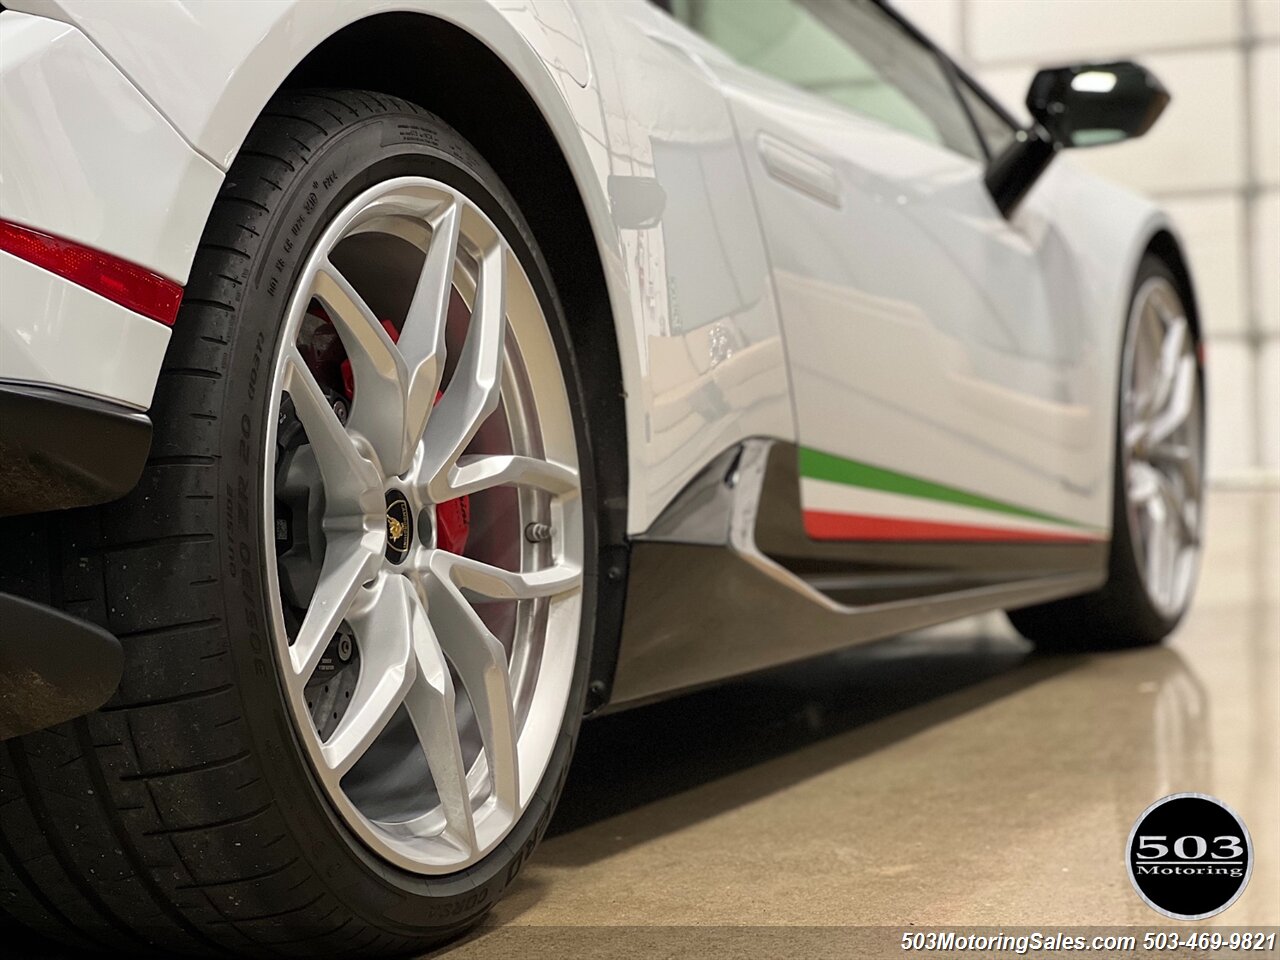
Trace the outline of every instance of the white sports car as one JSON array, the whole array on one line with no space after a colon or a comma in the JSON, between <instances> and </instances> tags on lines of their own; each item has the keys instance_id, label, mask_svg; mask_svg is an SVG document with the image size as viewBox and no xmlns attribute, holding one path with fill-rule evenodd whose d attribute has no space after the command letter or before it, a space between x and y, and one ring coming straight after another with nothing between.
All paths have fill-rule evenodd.
<instances>
[{"instance_id":1,"label":"white sports car","mask_svg":"<svg viewBox=\"0 0 1280 960\"><path fill-rule=\"evenodd\" d=\"M1157 80L1130 62L1042 70L1029 91L1026 129L890 7L875 0L363 0L351 3L4 0L0 24L0 712L0 911L66 943L223 955L386 955L427 948L475 924L514 879L548 824L584 716L835 648L982 611L1004 609L1029 640L1055 650L1158 643L1187 610L1199 556L1204 415L1199 322L1182 246L1155 206L1053 158L1060 148L1099 145L1145 133L1169 99Z\"/></svg>"}]
</instances>

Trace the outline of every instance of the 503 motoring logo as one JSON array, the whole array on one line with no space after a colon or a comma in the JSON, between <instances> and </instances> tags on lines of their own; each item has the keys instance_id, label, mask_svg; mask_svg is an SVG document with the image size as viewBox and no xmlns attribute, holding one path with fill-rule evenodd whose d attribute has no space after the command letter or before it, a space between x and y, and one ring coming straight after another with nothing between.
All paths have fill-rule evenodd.
<instances>
[{"instance_id":1,"label":"503 motoring logo","mask_svg":"<svg viewBox=\"0 0 1280 960\"><path fill-rule=\"evenodd\" d=\"M1223 802L1206 794L1182 793L1166 797L1147 807L1130 832L1126 854L1129 877L1136 891L1149 906L1165 916L1182 920L1199 920L1223 912L1242 895L1253 868L1253 843L1243 820Z\"/></svg>"}]
</instances>

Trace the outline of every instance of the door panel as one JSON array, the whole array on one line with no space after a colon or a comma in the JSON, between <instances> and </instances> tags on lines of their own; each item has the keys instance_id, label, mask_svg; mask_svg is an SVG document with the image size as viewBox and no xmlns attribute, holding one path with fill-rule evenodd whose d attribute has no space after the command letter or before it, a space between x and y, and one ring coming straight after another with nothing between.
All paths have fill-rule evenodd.
<instances>
[{"instance_id":1,"label":"door panel","mask_svg":"<svg viewBox=\"0 0 1280 960\"><path fill-rule=\"evenodd\" d=\"M766 133L761 133L756 139L756 147L765 169L775 180L792 187L836 209L842 207L843 187L842 182L833 167L824 161Z\"/></svg>"},{"instance_id":2,"label":"door panel","mask_svg":"<svg viewBox=\"0 0 1280 960\"><path fill-rule=\"evenodd\" d=\"M784 330L802 450L800 465L807 533L818 539L1060 539L1103 538L1109 518L1098 513L1097 484L1106 482L1106 466L1091 455L1096 430L1111 430L1099 398L1107 388L1097 345L1089 341L1070 282L1046 286L1046 263L1070 263L1049 224L1025 223L1017 230L999 215L982 185L984 166L944 124L926 129L898 105L878 119L861 116L832 100L729 61L706 59L731 107L762 225ZM752 54L760 63L797 58L756 48Z\"/></svg>"}]
</instances>

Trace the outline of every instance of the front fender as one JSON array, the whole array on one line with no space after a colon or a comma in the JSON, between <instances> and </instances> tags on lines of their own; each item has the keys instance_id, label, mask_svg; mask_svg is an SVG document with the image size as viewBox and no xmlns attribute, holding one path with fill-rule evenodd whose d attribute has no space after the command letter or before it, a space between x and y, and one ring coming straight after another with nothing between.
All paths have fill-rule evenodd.
<instances>
[{"instance_id":1,"label":"front fender","mask_svg":"<svg viewBox=\"0 0 1280 960\"><path fill-rule=\"evenodd\" d=\"M1026 231L1052 230L1068 257L1053 268L1068 272L1061 276L1047 278L1075 290L1079 299L1079 335L1099 352L1100 369L1106 372L1098 384L1107 394L1098 400L1107 424L1116 425L1125 330L1138 266L1158 235L1169 234L1180 253L1185 250L1178 231L1168 214L1151 200L1089 173L1061 157L1029 196L1023 208L1015 214L1013 224ZM1104 500L1098 502L1099 515L1111 516L1115 428L1094 436L1091 461L1105 466ZM1186 295L1191 299L1193 286L1189 281ZM1186 305L1195 313L1194 300Z\"/></svg>"}]
</instances>

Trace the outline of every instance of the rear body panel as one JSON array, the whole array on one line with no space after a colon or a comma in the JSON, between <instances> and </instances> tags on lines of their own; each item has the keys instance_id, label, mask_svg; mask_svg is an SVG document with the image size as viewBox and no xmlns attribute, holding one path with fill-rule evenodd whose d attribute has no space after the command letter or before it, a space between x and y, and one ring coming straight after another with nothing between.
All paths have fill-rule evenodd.
<instances>
[{"instance_id":1,"label":"rear body panel","mask_svg":"<svg viewBox=\"0 0 1280 960\"><path fill-rule=\"evenodd\" d=\"M0 143L0 218L116 256L180 283L185 282L211 204L224 173L197 153L108 58L72 25L8 10L0 15ZM170 329L38 267L0 251L0 379L52 386L144 409L149 406Z\"/></svg>"}]
</instances>

